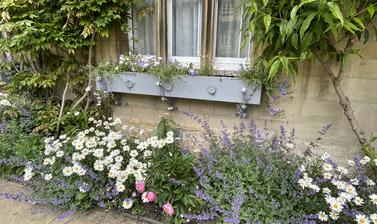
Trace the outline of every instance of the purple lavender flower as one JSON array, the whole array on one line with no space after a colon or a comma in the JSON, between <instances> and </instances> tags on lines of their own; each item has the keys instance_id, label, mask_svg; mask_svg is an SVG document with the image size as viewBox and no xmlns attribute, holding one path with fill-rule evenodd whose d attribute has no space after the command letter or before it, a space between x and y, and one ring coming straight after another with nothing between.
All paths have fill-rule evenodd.
<instances>
[{"instance_id":1,"label":"purple lavender flower","mask_svg":"<svg viewBox=\"0 0 377 224\"><path fill-rule=\"evenodd\" d=\"M239 224L240 222L239 216L240 210L241 207L244 201L244 199L242 195L238 195L234 197L232 203L232 209L231 216L229 217L224 218L224 221L227 223Z\"/></svg>"},{"instance_id":2,"label":"purple lavender flower","mask_svg":"<svg viewBox=\"0 0 377 224\"><path fill-rule=\"evenodd\" d=\"M59 220L63 220L68 217L73 215L76 211L74 210L71 210L67 211L61 214L57 217Z\"/></svg>"},{"instance_id":3,"label":"purple lavender flower","mask_svg":"<svg viewBox=\"0 0 377 224\"><path fill-rule=\"evenodd\" d=\"M173 183L173 184L178 186L182 185L182 182L178 180L175 178L171 178L170 177L169 182Z\"/></svg>"},{"instance_id":4,"label":"purple lavender flower","mask_svg":"<svg viewBox=\"0 0 377 224\"><path fill-rule=\"evenodd\" d=\"M223 121L220 121L220 123L222 127L222 143L224 148L228 149L232 149L234 146L234 144L233 144L229 133L226 126Z\"/></svg>"},{"instance_id":5,"label":"purple lavender flower","mask_svg":"<svg viewBox=\"0 0 377 224\"><path fill-rule=\"evenodd\" d=\"M286 96L287 94L287 89L286 91L287 85L287 80L283 80L283 82L281 84L280 88L280 92L281 96Z\"/></svg>"},{"instance_id":6,"label":"purple lavender flower","mask_svg":"<svg viewBox=\"0 0 377 224\"><path fill-rule=\"evenodd\" d=\"M281 111L279 107L276 106L271 104L270 106L269 104L269 110L268 108L270 116L274 116L280 112Z\"/></svg>"},{"instance_id":7,"label":"purple lavender flower","mask_svg":"<svg viewBox=\"0 0 377 224\"><path fill-rule=\"evenodd\" d=\"M106 206L104 202L102 201L101 201L97 204L99 208L106 208Z\"/></svg>"},{"instance_id":8,"label":"purple lavender flower","mask_svg":"<svg viewBox=\"0 0 377 224\"><path fill-rule=\"evenodd\" d=\"M141 60L137 63L139 67L144 68L146 67L146 63L143 61Z\"/></svg>"},{"instance_id":9,"label":"purple lavender flower","mask_svg":"<svg viewBox=\"0 0 377 224\"><path fill-rule=\"evenodd\" d=\"M204 213L206 212L199 214L182 214L181 217L186 219L200 221L206 221L213 220L215 217L215 215L210 213Z\"/></svg>"},{"instance_id":10,"label":"purple lavender flower","mask_svg":"<svg viewBox=\"0 0 377 224\"><path fill-rule=\"evenodd\" d=\"M1 123L0 124L0 133L4 132L6 128L5 124Z\"/></svg>"},{"instance_id":11,"label":"purple lavender flower","mask_svg":"<svg viewBox=\"0 0 377 224\"><path fill-rule=\"evenodd\" d=\"M190 68L188 71L191 76L196 76L197 74L195 70L196 69Z\"/></svg>"}]
</instances>

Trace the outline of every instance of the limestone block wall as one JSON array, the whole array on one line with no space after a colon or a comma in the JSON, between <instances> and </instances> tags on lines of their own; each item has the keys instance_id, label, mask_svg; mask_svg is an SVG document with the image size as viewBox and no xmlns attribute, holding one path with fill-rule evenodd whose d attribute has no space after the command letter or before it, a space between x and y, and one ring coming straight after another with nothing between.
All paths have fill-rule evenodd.
<instances>
[{"instance_id":1,"label":"limestone block wall","mask_svg":"<svg viewBox=\"0 0 377 224\"><path fill-rule=\"evenodd\" d=\"M353 156L355 152L359 152L359 145L344 115L329 78L318 63L314 61L301 65L299 78L291 84L291 94L280 100L280 108L286 112L284 117L271 117L265 104L249 107L249 120L252 119L261 125L266 121L277 131L280 124L295 129L298 142L297 149L304 148L303 144L308 143L318 135L318 131L325 125L332 123L332 127L324 139L320 142L321 146L318 150L318 153L326 151L340 160L344 160ZM215 129L219 129L221 120L230 127L239 123L241 119L235 118L235 104L183 99L176 99L177 111L168 112L166 104L158 97L122 94L122 104L114 107L114 116L120 117L123 121L144 127L155 127L161 116L165 115L169 116L180 125L184 133L194 133L200 131L200 127L197 123L186 116L183 112L189 112L202 117ZM368 134L377 132L377 42L371 42L366 45L359 45L363 59L353 56L350 60L346 76L342 84L344 90L349 97L356 116L359 118L360 124ZM112 58L118 54L118 49L107 53ZM107 45L103 40L100 47ZM109 40L109 44L114 44L113 40Z\"/></svg>"}]
</instances>

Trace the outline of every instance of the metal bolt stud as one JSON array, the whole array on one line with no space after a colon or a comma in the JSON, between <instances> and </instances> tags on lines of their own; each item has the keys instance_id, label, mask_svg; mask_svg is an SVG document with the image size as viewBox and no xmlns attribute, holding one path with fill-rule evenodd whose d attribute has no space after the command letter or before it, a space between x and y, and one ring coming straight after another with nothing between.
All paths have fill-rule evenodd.
<instances>
[{"instance_id":1,"label":"metal bolt stud","mask_svg":"<svg viewBox=\"0 0 377 224\"><path fill-rule=\"evenodd\" d=\"M207 92L211 95L214 95L216 93L217 89L215 86L210 86L207 88Z\"/></svg>"},{"instance_id":2,"label":"metal bolt stud","mask_svg":"<svg viewBox=\"0 0 377 224\"><path fill-rule=\"evenodd\" d=\"M130 80L127 80L126 82L126 86L130 89L132 89L134 87L135 83Z\"/></svg>"}]
</instances>

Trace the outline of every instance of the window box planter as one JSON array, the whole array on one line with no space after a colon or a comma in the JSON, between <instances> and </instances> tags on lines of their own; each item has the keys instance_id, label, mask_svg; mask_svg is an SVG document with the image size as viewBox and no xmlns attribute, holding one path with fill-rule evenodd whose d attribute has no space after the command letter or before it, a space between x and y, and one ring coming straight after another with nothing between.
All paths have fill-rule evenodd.
<instances>
[{"instance_id":1,"label":"window box planter","mask_svg":"<svg viewBox=\"0 0 377 224\"><path fill-rule=\"evenodd\" d=\"M199 76L180 76L169 82L162 83L155 75L140 73L127 72L125 73L117 74L110 77L101 77L97 78L97 88L109 92L146 95L158 96L162 96L170 98L180 98L202 100L225 102L244 104L260 104L261 96L261 87L254 83L248 83L248 82L236 77Z\"/></svg>"}]
</instances>

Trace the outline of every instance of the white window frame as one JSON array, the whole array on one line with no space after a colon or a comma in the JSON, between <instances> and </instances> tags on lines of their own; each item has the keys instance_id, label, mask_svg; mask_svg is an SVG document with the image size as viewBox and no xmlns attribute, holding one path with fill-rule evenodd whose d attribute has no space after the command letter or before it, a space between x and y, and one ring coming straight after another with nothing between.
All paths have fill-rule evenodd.
<instances>
[{"instance_id":1,"label":"white window frame","mask_svg":"<svg viewBox=\"0 0 377 224\"><path fill-rule=\"evenodd\" d=\"M213 63L213 67L217 70L236 71L240 69L240 65L245 65L250 59L252 52L252 41L250 41L248 50L247 55L249 56L245 58L222 57L216 57L217 39L217 31L219 12L219 0L215 0L215 14L214 18L213 49L214 60ZM240 38L239 39L239 43L240 49L238 49L238 56L240 56L241 50L242 41L242 37ZM241 22L240 27L244 26L243 25L243 19L241 19ZM241 35L240 33L236 35Z\"/></svg>"},{"instance_id":2,"label":"white window frame","mask_svg":"<svg viewBox=\"0 0 377 224\"><path fill-rule=\"evenodd\" d=\"M168 45L168 60L173 62L176 61L184 65L192 64L194 67L199 68L200 66L201 41L202 24L203 20L202 15L202 1L204 0L200 0L199 9L199 16L200 20L198 30L199 31L197 35L199 40L198 43L199 44L198 51L199 56L193 57L177 56L173 56L173 4L173 0L168 0L167 5L167 14L168 36L168 41L167 39Z\"/></svg>"}]
</instances>

